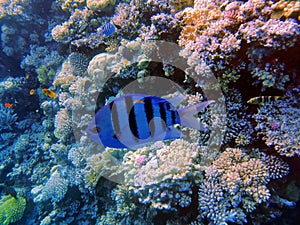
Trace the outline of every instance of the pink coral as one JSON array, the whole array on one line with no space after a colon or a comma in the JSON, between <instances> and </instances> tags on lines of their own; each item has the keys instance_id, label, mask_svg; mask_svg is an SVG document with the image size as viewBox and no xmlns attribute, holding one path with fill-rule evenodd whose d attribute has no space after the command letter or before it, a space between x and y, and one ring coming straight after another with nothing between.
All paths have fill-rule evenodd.
<instances>
[{"instance_id":1,"label":"pink coral","mask_svg":"<svg viewBox=\"0 0 300 225\"><path fill-rule=\"evenodd\" d=\"M136 160L136 164L138 167L143 166L141 165L145 162L146 158L143 154L142 156L139 156Z\"/></svg>"}]
</instances>

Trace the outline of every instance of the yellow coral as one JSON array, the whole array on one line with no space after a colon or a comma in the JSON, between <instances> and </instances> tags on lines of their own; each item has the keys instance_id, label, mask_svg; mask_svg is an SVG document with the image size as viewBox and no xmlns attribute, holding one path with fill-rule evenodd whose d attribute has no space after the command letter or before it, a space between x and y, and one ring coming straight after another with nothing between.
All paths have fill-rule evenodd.
<instances>
[{"instance_id":1,"label":"yellow coral","mask_svg":"<svg viewBox=\"0 0 300 225\"><path fill-rule=\"evenodd\" d=\"M31 1L25 0L17 0L11 1L7 0L3 0L1 1L0 2L0 19L8 15L11 16L15 16L23 14L24 7Z\"/></svg>"},{"instance_id":2,"label":"yellow coral","mask_svg":"<svg viewBox=\"0 0 300 225\"><path fill-rule=\"evenodd\" d=\"M67 22L66 22L61 25L59 25L55 26L52 30L52 36L54 40L60 42L66 40L70 34L69 29L69 25L68 27L69 23Z\"/></svg>"},{"instance_id":3,"label":"yellow coral","mask_svg":"<svg viewBox=\"0 0 300 225\"><path fill-rule=\"evenodd\" d=\"M257 202L259 204L266 201L270 198L270 194L269 190L264 186L269 182L270 178L268 169L264 163L260 159L252 158L238 148L226 148L226 151L221 154L218 159L213 162L213 166L216 167L218 172L221 173L221 179L230 193L236 193L237 187L241 190L245 191L247 195L253 198L254 202L252 205L254 207ZM250 208L248 209L248 204L246 210L251 210Z\"/></svg>"},{"instance_id":4,"label":"yellow coral","mask_svg":"<svg viewBox=\"0 0 300 225\"><path fill-rule=\"evenodd\" d=\"M122 175L117 174L118 168L120 163L114 156L113 158L112 152L116 150L113 149L106 149L106 151L102 153L100 153L93 155L88 158L87 159L87 165L85 169L84 179L85 181L86 186L90 189L91 189L95 188L98 181L101 176L102 176L113 181L118 183L123 181L123 179Z\"/></svg>"},{"instance_id":5,"label":"yellow coral","mask_svg":"<svg viewBox=\"0 0 300 225\"><path fill-rule=\"evenodd\" d=\"M188 41L195 41L195 40L197 36L202 34L208 26L210 26L211 22L219 19L222 18L222 13L220 8L221 7L217 5L212 3L207 3L206 7L201 7L200 1L195 1L195 5L194 8L187 8L178 14L179 16L182 20L182 27L183 27L179 40L179 44L180 46L184 46L190 42Z\"/></svg>"},{"instance_id":6,"label":"yellow coral","mask_svg":"<svg viewBox=\"0 0 300 225\"><path fill-rule=\"evenodd\" d=\"M117 0L87 0L87 7L92 10L94 11L98 11L103 9L107 7L109 5L115 5L116 1Z\"/></svg>"},{"instance_id":7,"label":"yellow coral","mask_svg":"<svg viewBox=\"0 0 300 225\"><path fill-rule=\"evenodd\" d=\"M181 10L189 6L193 6L194 4L194 0L170 0L170 3L175 9L177 11Z\"/></svg>"},{"instance_id":8,"label":"yellow coral","mask_svg":"<svg viewBox=\"0 0 300 225\"><path fill-rule=\"evenodd\" d=\"M280 19L283 17L288 18L297 18L300 22L300 2L297 0L281 0L273 4L273 2L268 3L270 4L273 11L271 15L271 18Z\"/></svg>"},{"instance_id":9,"label":"yellow coral","mask_svg":"<svg viewBox=\"0 0 300 225\"><path fill-rule=\"evenodd\" d=\"M11 223L13 223L21 219L25 210L26 206L26 199L20 196L17 198L14 197L10 195L5 195L7 196L3 196L0 201L0 224L3 225L7 225Z\"/></svg>"},{"instance_id":10,"label":"yellow coral","mask_svg":"<svg viewBox=\"0 0 300 225\"><path fill-rule=\"evenodd\" d=\"M55 128L54 135L58 138L62 138L69 135L72 131L72 121L71 116L67 109L63 108L57 113L57 114L55 117Z\"/></svg>"},{"instance_id":11,"label":"yellow coral","mask_svg":"<svg viewBox=\"0 0 300 225\"><path fill-rule=\"evenodd\" d=\"M72 66L71 67L70 62L71 61L67 60L63 63L61 71L58 73L53 83L55 88L58 86L61 86L61 88L66 89L72 84L75 82L76 78L74 75L73 70L74 70Z\"/></svg>"},{"instance_id":12,"label":"yellow coral","mask_svg":"<svg viewBox=\"0 0 300 225\"><path fill-rule=\"evenodd\" d=\"M57 3L61 6L62 10L66 11L70 11L70 12L79 7L84 5L85 4L85 0L56 0L56 4Z\"/></svg>"}]
</instances>

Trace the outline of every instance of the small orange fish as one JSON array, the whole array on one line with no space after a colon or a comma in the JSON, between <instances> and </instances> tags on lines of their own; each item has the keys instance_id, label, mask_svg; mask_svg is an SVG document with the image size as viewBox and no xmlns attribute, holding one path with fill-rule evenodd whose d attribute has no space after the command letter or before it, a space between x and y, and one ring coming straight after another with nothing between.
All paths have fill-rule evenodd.
<instances>
[{"instance_id":1,"label":"small orange fish","mask_svg":"<svg viewBox=\"0 0 300 225\"><path fill-rule=\"evenodd\" d=\"M54 100L57 96L55 92L49 89L45 88L43 88L42 91L43 94L51 98L54 98Z\"/></svg>"},{"instance_id":2,"label":"small orange fish","mask_svg":"<svg viewBox=\"0 0 300 225\"><path fill-rule=\"evenodd\" d=\"M4 105L6 106L4 107L11 108L13 107L13 104L11 103L5 103Z\"/></svg>"},{"instance_id":3,"label":"small orange fish","mask_svg":"<svg viewBox=\"0 0 300 225\"><path fill-rule=\"evenodd\" d=\"M31 76L27 75L25 77L26 79L30 79L28 78Z\"/></svg>"},{"instance_id":4,"label":"small orange fish","mask_svg":"<svg viewBox=\"0 0 300 225\"><path fill-rule=\"evenodd\" d=\"M35 91L36 90L32 89L29 91L29 93L31 96L34 95Z\"/></svg>"}]
</instances>

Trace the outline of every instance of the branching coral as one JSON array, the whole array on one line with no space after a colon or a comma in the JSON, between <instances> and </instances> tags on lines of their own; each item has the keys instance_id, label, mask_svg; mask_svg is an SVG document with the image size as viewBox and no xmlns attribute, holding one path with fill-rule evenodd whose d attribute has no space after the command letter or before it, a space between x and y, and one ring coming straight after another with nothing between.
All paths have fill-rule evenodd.
<instances>
[{"instance_id":1,"label":"branching coral","mask_svg":"<svg viewBox=\"0 0 300 225\"><path fill-rule=\"evenodd\" d=\"M120 32L125 36L132 37L136 37L139 32L140 32L138 28L140 27L140 13L137 6L133 4L132 5L125 3L119 3L116 7L115 12L116 10L116 12L112 18L112 22L116 25L122 28Z\"/></svg>"},{"instance_id":2,"label":"branching coral","mask_svg":"<svg viewBox=\"0 0 300 225\"><path fill-rule=\"evenodd\" d=\"M21 64L21 68L22 68L29 72L33 70L34 69L37 75L39 82L43 84L44 85L49 85L52 81L54 77L55 73L55 71L60 65L63 59L63 58L58 52L54 50L50 52L50 50L45 46L30 45L30 53L22 60Z\"/></svg>"},{"instance_id":3,"label":"branching coral","mask_svg":"<svg viewBox=\"0 0 300 225\"><path fill-rule=\"evenodd\" d=\"M245 68L247 61L243 60L243 55L240 55L242 44L244 49L258 49L259 46L268 50L272 49L272 54L277 51L290 49L298 44L300 36L300 25L294 20L288 20L282 21L270 18L271 14L271 8L263 1L248 1L244 3L235 1L232 2L196 0L193 8L187 8L177 14L177 18L181 21L182 29L178 42L182 46L186 49L195 51L199 57L209 66L222 83L227 81L222 80L224 73L228 73L228 68L232 68L237 75ZM269 59L268 66L261 63L257 65L254 61L255 54L247 54L251 63L247 69L254 78L262 81L263 89L274 87L283 90L291 79L291 77L285 69L285 62L276 62ZM187 60L196 60L190 54ZM231 78L235 81L243 76ZM257 80L256 84L261 83Z\"/></svg>"},{"instance_id":4,"label":"branching coral","mask_svg":"<svg viewBox=\"0 0 300 225\"><path fill-rule=\"evenodd\" d=\"M273 204L291 206L292 202L279 198L273 185L289 173L289 165L279 157L262 153L247 147L266 142L271 153L274 147L282 156L299 156L299 96L286 94L286 89L292 89L298 81L297 51L299 47L299 1L227 0L170 0L131 0L125 1L105 0L5 1L0 2L1 35L3 52L8 55L16 55L26 73L22 78L9 78L0 82L0 100L15 99L15 95L6 95L16 89L24 89L27 97L39 97L41 104L27 101L37 106L35 114L42 123L35 122L30 115L23 120L24 109L18 109L20 105L16 99L12 108L0 106L0 138L1 158L0 174L6 184L13 183L25 193L34 186L31 191L35 212L28 209L31 215L25 220L45 224L157 224L237 224L250 223L257 224L256 216L274 217ZM178 108L213 99L215 102L204 111L197 114L204 127L201 131L177 125L173 127L185 135L180 139L156 142L135 150L105 148L90 141L84 132L99 107L128 92L126 85L135 79L141 91L146 91L148 78L151 83L154 76L163 77L180 85L187 96ZM249 96L260 96L259 89L262 85L262 92L277 89L285 96L258 106L258 113L255 106L244 105ZM41 94L41 88L49 88L55 91L57 98L51 99ZM108 36L103 35L103 28L108 24L115 24L114 33ZM28 17L36 22L39 32L28 30ZM2 222L3 214L9 212L0 209L0 223L10 223L16 220ZM39 6L47 2L40 10L31 10L35 2ZM11 26L16 20L22 29ZM7 67L0 62L1 74ZM174 93L167 88L162 88L161 92ZM69 55L62 65L62 55ZM5 196L0 202L0 208L4 205ZM296 52L291 59L288 55L292 51ZM34 96L29 93L30 88L35 90ZM36 80L35 87L31 87L32 80ZM174 42L182 47L179 51ZM151 41L161 39L169 42ZM10 196L10 200L21 200ZM166 47L171 41L174 46ZM245 151L236 146L246 147ZM32 14L28 15L26 6ZM23 54L25 48L28 53Z\"/></svg>"},{"instance_id":5,"label":"branching coral","mask_svg":"<svg viewBox=\"0 0 300 225\"><path fill-rule=\"evenodd\" d=\"M61 42L68 43L76 38L79 38L86 34L85 31L86 30L88 26L88 22L89 22L93 14L93 12L92 11L85 8L85 9L82 10L76 9L71 16L68 21L65 22L60 25L55 26L52 30L52 36L55 41Z\"/></svg>"},{"instance_id":6,"label":"branching coral","mask_svg":"<svg viewBox=\"0 0 300 225\"><path fill-rule=\"evenodd\" d=\"M176 11L177 10L178 11L183 9L189 6L193 6L194 4L194 0L181 0L177 1L175 0L171 0L170 3L170 5L174 7Z\"/></svg>"},{"instance_id":7,"label":"branching coral","mask_svg":"<svg viewBox=\"0 0 300 225\"><path fill-rule=\"evenodd\" d=\"M55 118L55 129L54 133L57 138L60 138L69 136L72 132L72 120L70 114L66 108L62 108L57 114Z\"/></svg>"},{"instance_id":8,"label":"branching coral","mask_svg":"<svg viewBox=\"0 0 300 225\"><path fill-rule=\"evenodd\" d=\"M56 166L51 169L52 173L48 181L43 185L38 186L32 189L31 192L34 196L34 201L37 202L45 201L49 199L54 203L58 202L63 199L68 189L68 180L64 178L62 174L63 172L61 166Z\"/></svg>"},{"instance_id":9,"label":"branching coral","mask_svg":"<svg viewBox=\"0 0 300 225\"><path fill-rule=\"evenodd\" d=\"M267 155L263 153L260 153L260 158L267 167L271 179L277 179L281 178L285 176L289 173L289 165L285 162L283 161L279 158L275 156L271 155Z\"/></svg>"},{"instance_id":10,"label":"branching coral","mask_svg":"<svg viewBox=\"0 0 300 225\"><path fill-rule=\"evenodd\" d=\"M79 0L66 1L62 0L57 0L56 2L63 10L71 12L69 19L61 24L57 25L53 28L51 33L54 40L58 42L68 43L72 41L80 39L89 35L90 32L95 32L98 25L100 25L102 20L98 20L96 13L100 11L106 10L110 11L111 7L108 6L114 6L116 0L100 0L102 1L94 0L89 0L85 1ZM96 35L100 36L100 33ZM93 40L88 40L91 42ZM88 38L92 39L91 37Z\"/></svg>"},{"instance_id":11,"label":"branching coral","mask_svg":"<svg viewBox=\"0 0 300 225\"><path fill-rule=\"evenodd\" d=\"M271 17L277 19L286 18L297 18L300 22L300 2L296 0L287 0L289 1L284 0L280 0L278 1L274 1L276 2L271 1L270 4L273 11Z\"/></svg>"},{"instance_id":12,"label":"branching coral","mask_svg":"<svg viewBox=\"0 0 300 225\"><path fill-rule=\"evenodd\" d=\"M221 153L218 159L214 161L212 165L205 170L205 180L201 185L199 191L199 206L200 218L207 218L215 224L230 222L241 223L246 222L246 213L254 210L257 205L267 201L270 197L270 193L266 186L266 185L270 179L268 170L264 163L260 160L255 158L251 158L240 149L233 149L227 148L225 152Z\"/></svg>"},{"instance_id":13,"label":"branching coral","mask_svg":"<svg viewBox=\"0 0 300 225\"><path fill-rule=\"evenodd\" d=\"M1 104L0 107L0 131L2 132L6 130L7 131L11 131L15 125L15 121L16 122L18 117L16 116L18 115L13 112L13 109L9 108L6 107Z\"/></svg>"},{"instance_id":14,"label":"branching coral","mask_svg":"<svg viewBox=\"0 0 300 225\"><path fill-rule=\"evenodd\" d=\"M12 25L8 24L5 24L1 26L1 33L2 49L4 53L8 56L15 56L21 52L23 52L27 45L26 43L26 39L18 33L18 31L16 27Z\"/></svg>"},{"instance_id":15,"label":"branching coral","mask_svg":"<svg viewBox=\"0 0 300 225\"><path fill-rule=\"evenodd\" d=\"M108 6L109 5L114 5L116 1L117 0L99 0L101 1L97 0L87 0L87 2L86 3L88 8L94 11L97 11L102 10Z\"/></svg>"},{"instance_id":16,"label":"branching coral","mask_svg":"<svg viewBox=\"0 0 300 225\"><path fill-rule=\"evenodd\" d=\"M300 155L300 135L299 131L300 121L299 99L299 95L297 92L295 96L290 96L285 99L269 102L264 105L260 108L258 113L254 115L254 119L255 119L257 123L256 130L261 134L263 139L268 146L274 146L275 149L280 155L290 157Z\"/></svg>"},{"instance_id":17,"label":"branching coral","mask_svg":"<svg viewBox=\"0 0 300 225\"><path fill-rule=\"evenodd\" d=\"M233 56L240 48L240 41L237 37L237 34L232 33L228 27L232 26L234 27L231 19L221 19L227 14L221 11L220 2L216 1L212 1L198 0L200 1L195 1L194 8L187 8L178 14L178 17L182 20L182 24L183 28L180 36L178 41L179 45L191 50L195 50L199 53L208 55L212 54L211 58L212 57L218 57L222 58L228 56ZM238 4L236 7L238 8Z\"/></svg>"},{"instance_id":18,"label":"branching coral","mask_svg":"<svg viewBox=\"0 0 300 225\"><path fill-rule=\"evenodd\" d=\"M281 21L274 19L270 19L267 21L257 19L257 20L252 21L242 24L239 30L243 38L249 43L255 42L265 47L271 47L274 49L279 49L279 50L288 48L292 47L299 41L300 35L300 25L292 20Z\"/></svg>"},{"instance_id":19,"label":"branching coral","mask_svg":"<svg viewBox=\"0 0 300 225\"><path fill-rule=\"evenodd\" d=\"M56 3L60 6L62 10L72 12L74 9L82 7L85 5L86 0L56 0Z\"/></svg>"},{"instance_id":20,"label":"branching coral","mask_svg":"<svg viewBox=\"0 0 300 225\"><path fill-rule=\"evenodd\" d=\"M24 7L25 9L27 5L31 3L31 0L12 0L14 1L8 0L2 0L0 4L0 19L6 16L13 16L22 15L24 10Z\"/></svg>"}]
</instances>

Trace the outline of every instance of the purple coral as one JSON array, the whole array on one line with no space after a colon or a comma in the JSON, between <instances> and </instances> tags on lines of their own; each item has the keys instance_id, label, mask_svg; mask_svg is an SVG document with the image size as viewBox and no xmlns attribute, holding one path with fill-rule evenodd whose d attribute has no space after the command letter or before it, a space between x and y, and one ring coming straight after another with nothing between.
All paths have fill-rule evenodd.
<instances>
[{"instance_id":1,"label":"purple coral","mask_svg":"<svg viewBox=\"0 0 300 225\"><path fill-rule=\"evenodd\" d=\"M138 167L142 166L146 159L147 158L143 155L139 156L136 160L136 164Z\"/></svg>"}]
</instances>

